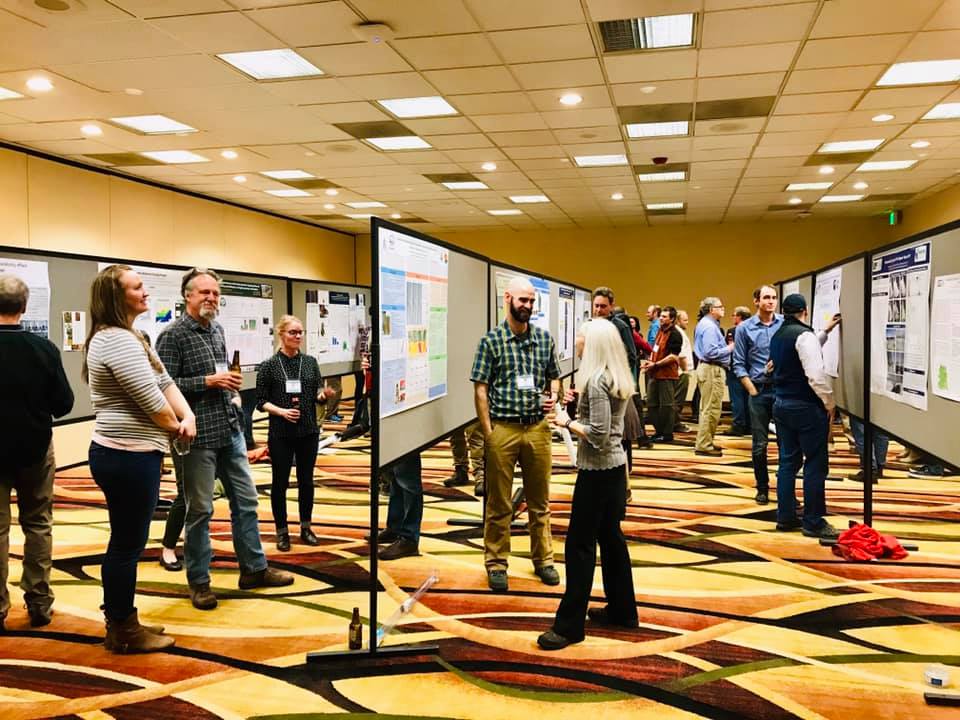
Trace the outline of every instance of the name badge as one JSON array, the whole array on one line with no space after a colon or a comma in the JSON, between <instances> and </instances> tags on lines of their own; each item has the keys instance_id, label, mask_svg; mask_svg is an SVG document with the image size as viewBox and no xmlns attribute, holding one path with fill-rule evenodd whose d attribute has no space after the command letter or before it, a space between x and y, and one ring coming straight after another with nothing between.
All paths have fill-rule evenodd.
<instances>
[{"instance_id":1,"label":"name badge","mask_svg":"<svg viewBox=\"0 0 960 720\"><path fill-rule=\"evenodd\" d=\"M653 353L655 353L657 352L659 348L658 344L654 344L656 345L653 345Z\"/></svg>"},{"instance_id":2,"label":"name badge","mask_svg":"<svg viewBox=\"0 0 960 720\"><path fill-rule=\"evenodd\" d=\"M301 381L300 379L287 379L285 382L286 393L291 394L299 394L302 392Z\"/></svg>"},{"instance_id":3,"label":"name badge","mask_svg":"<svg viewBox=\"0 0 960 720\"><path fill-rule=\"evenodd\" d=\"M528 374L526 375L518 375L516 379L516 385L519 390L536 390L533 374Z\"/></svg>"},{"instance_id":4,"label":"name badge","mask_svg":"<svg viewBox=\"0 0 960 720\"><path fill-rule=\"evenodd\" d=\"M224 362L216 362L215 367L216 373L224 373L228 372L228 364Z\"/></svg>"}]
</instances>

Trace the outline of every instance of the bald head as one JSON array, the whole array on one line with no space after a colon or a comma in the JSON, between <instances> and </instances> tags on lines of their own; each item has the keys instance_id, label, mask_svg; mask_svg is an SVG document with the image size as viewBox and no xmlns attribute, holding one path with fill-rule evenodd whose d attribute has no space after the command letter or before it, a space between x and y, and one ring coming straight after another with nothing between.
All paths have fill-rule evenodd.
<instances>
[{"instance_id":1,"label":"bald head","mask_svg":"<svg viewBox=\"0 0 960 720\"><path fill-rule=\"evenodd\" d=\"M504 305L509 315L516 323L525 326L531 316L536 300L536 293L532 284L527 278L519 277L513 277L504 291Z\"/></svg>"},{"instance_id":2,"label":"bald head","mask_svg":"<svg viewBox=\"0 0 960 720\"><path fill-rule=\"evenodd\" d=\"M527 278L519 277L515 277L510 280L505 292L514 297L523 294L534 295L535 293L534 289L531 283Z\"/></svg>"}]
</instances>

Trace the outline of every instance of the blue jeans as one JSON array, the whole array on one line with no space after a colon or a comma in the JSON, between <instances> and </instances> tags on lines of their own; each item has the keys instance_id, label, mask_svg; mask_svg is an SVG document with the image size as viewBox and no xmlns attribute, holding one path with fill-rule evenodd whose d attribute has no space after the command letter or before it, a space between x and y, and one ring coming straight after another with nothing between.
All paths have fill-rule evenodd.
<instances>
[{"instance_id":1,"label":"blue jeans","mask_svg":"<svg viewBox=\"0 0 960 720\"><path fill-rule=\"evenodd\" d=\"M875 428L873 436L873 462L872 467L874 471L881 470L886 464L886 460L889 444L889 437L885 434ZM865 430L863 422L851 416L850 419L851 430L854 438L856 450L860 460L861 467L864 467L865 454L864 449L864 444L865 440L864 436Z\"/></svg>"},{"instance_id":2,"label":"blue jeans","mask_svg":"<svg viewBox=\"0 0 960 720\"><path fill-rule=\"evenodd\" d=\"M229 501L233 544L242 574L259 572L268 566L259 535L257 510L258 504L257 492L250 472L243 433L239 428L232 434L232 444L218 448L192 448L189 454L182 457L183 481L186 502L184 560L188 582L191 586L210 582L209 568L212 557L209 527L213 512L214 479L219 476Z\"/></svg>"},{"instance_id":3,"label":"blue jeans","mask_svg":"<svg viewBox=\"0 0 960 720\"><path fill-rule=\"evenodd\" d=\"M796 516L797 504L795 492L796 475L803 464L803 475L804 508L802 522L804 529L815 532L821 528L826 512L825 485L828 469L828 425L826 412L821 404L798 400L787 400L777 399L774 406L774 418L778 429L779 465L777 477L777 522L790 524Z\"/></svg>"},{"instance_id":4,"label":"blue jeans","mask_svg":"<svg viewBox=\"0 0 960 720\"><path fill-rule=\"evenodd\" d=\"M757 385L758 392L756 396L748 396L748 405L751 422L752 444L752 460L757 491L769 492L769 477L767 451L768 446L769 424L774 415L774 392L773 385Z\"/></svg>"},{"instance_id":5,"label":"blue jeans","mask_svg":"<svg viewBox=\"0 0 960 720\"><path fill-rule=\"evenodd\" d=\"M415 452L404 456L393 463L385 472L392 475L392 484L387 517L387 528L393 531L400 537L418 544L423 511L422 469L420 452Z\"/></svg>"},{"instance_id":6,"label":"blue jeans","mask_svg":"<svg viewBox=\"0 0 960 720\"><path fill-rule=\"evenodd\" d=\"M92 442L88 452L89 467L94 480L103 492L106 500L110 525L110 538L102 563L101 574L104 596L104 611L109 620L121 622L133 614L138 562L147 542L151 520L158 500L162 459L162 452L135 452L111 449Z\"/></svg>"},{"instance_id":7,"label":"blue jeans","mask_svg":"<svg viewBox=\"0 0 960 720\"><path fill-rule=\"evenodd\" d=\"M748 431L751 427L751 420L748 403L749 395L740 381L733 372L728 370L726 373L726 380L731 406L733 425Z\"/></svg>"}]
</instances>

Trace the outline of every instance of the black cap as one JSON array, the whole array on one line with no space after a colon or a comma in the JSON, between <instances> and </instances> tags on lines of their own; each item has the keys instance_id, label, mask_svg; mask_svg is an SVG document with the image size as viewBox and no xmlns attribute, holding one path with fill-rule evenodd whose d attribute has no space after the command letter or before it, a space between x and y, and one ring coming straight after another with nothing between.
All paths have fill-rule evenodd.
<instances>
[{"instance_id":1,"label":"black cap","mask_svg":"<svg viewBox=\"0 0 960 720\"><path fill-rule=\"evenodd\" d=\"M793 293L784 298L782 305L783 312L787 314L796 314L805 311L807 308L807 303L803 295L799 293Z\"/></svg>"}]
</instances>

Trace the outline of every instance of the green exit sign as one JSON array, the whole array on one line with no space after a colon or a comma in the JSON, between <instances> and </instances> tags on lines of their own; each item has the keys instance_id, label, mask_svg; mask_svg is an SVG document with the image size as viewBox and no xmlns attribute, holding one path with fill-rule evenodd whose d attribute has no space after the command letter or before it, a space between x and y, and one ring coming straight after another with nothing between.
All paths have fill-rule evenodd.
<instances>
[{"instance_id":1,"label":"green exit sign","mask_svg":"<svg viewBox=\"0 0 960 720\"><path fill-rule=\"evenodd\" d=\"M895 226L900 224L902 220L902 210L891 210L888 214L888 224L891 226Z\"/></svg>"}]
</instances>

